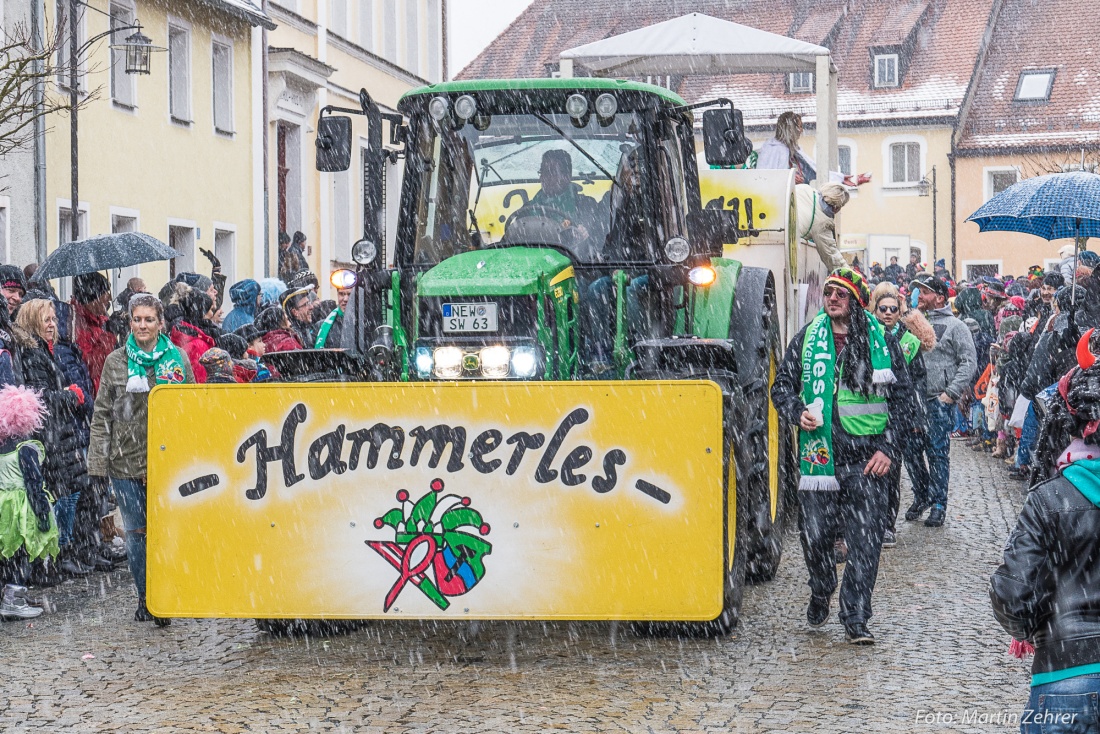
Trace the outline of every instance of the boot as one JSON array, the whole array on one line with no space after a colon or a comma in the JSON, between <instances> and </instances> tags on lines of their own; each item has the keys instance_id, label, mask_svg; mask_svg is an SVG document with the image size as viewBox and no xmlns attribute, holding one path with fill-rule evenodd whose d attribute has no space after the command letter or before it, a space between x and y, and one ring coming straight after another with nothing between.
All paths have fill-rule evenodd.
<instances>
[{"instance_id":1,"label":"boot","mask_svg":"<svg viewBox=\"0 0 1100 734\"><path fill-rule=\"evenodd\" d=\"M47 588L57 586L64 580L58 567L56 559L50 558L50 559L37 561L30 565L30 569L27 579L27 584L37 588Z\"/></svg>"},{"instance_id":2,"label":"boot","mask_svg":"<svg viewBox=\"0 0 1100 734\"><path fill-rule=\"evenodd\" d=\"M59 561L58 566L61 571L70 576L82 577L88 575L92 569L82 564L73 554L71 546L67 546L62 549L58 558Z\"/></svg>"},{"instance_id":3,"label":"boot","mask_svg":"<svg viewBox=\"0 0 1100 734\"><path fill-rule=\"evenodd\" d=\"M139 597L138 602L138 607L134 616L135 621L144 622L153 621L157 627L165 627L171 625L171 618L166 618L156 617L148 611L144 597Z\"/></svg>"},{"instance_id":4,"label":"boot","mask_svg":"<svg viewBox=\"0 0 1100 734\"><path fill-rule=\"evenodd\" d=\"M40 616L44 610L40 607L31 605L26 596L26 587L9 584L4 586L0 598L0 618L7 619L31 619Z\"/></svg>"},{"instance_id":5,"label":"boot","mask_svg":"<svg viewBox=\"0 0 1100 734\"><path fill-rule=\"evenodd\" d=\"M1004 459L1008 454L1006 448L1005 439L999 437L996 441L996 447L992 454L992 457Z\"/></svg>"}]
</instances>

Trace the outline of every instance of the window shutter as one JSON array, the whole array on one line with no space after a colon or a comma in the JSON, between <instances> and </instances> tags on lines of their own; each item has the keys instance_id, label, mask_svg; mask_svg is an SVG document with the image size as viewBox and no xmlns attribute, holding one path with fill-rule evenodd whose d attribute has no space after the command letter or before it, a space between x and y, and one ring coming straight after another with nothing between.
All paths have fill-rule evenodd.
<instances>
[{"instance_id":1,"label":"window shutter","mask_svg":"<svg viewBox=\"0 0 1100 734\"><path fill-rule=\"evenodd\" d=\"M233 132L232 107L232 84L231 49L223 44L213 43L213 83L214 105L214 125L217 130L223 132Z\"/></svg>"}]
</instances>

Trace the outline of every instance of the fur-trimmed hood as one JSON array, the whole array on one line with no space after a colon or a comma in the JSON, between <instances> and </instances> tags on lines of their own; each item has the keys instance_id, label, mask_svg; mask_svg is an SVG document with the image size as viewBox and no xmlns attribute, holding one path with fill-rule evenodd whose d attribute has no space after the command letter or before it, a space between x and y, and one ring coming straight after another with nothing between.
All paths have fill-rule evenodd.
<instances>
[{"instance_id":1,"label":"fur-trimmed hood","mask_svg":"<svg viewBox=\"0 0 1100 734\"><path fill-rule=\"evenodd\" d=\"M918 309L910 309L901 319L910 333L914 334L921 342L921 352L929 352L935 348L937 341L935 333L933 328L924 315Z\"/></svg>"}]
</instances>

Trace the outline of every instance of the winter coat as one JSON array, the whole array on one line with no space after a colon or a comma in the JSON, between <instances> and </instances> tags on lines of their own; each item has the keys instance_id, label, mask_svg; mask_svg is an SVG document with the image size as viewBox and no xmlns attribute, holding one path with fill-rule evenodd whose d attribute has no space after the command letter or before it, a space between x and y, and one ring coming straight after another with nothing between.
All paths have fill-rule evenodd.
<instances>
[{"instance_id":1,"label":"winter coat","mask_svg":"<svg viewBox=\"0 0 1100 734\"><path fill-rule=\"evenodd\" d=\"M1067 285L1072 283L1077 259L1075 256L1071 255L1062 259L1057 266L1057 270L1063 277Z\"/></svg>"},{"instance_id":2,"label":"winter coat","mask_svg":"<svg viewBox=\"0 0 1100 734\"><path fill-rule=\"evenodd\" d=\"M286 329L275 329L268 332L264 335L263 340L267 353L296 350L304 349L302 345L295 335L290 331Z\"/></svg>"},{"instance_id":3,"label":"winter coat","mask_svg":"<svg viewBox=\"0 0 1100 734\"><path fill-rule=\"evenodd\" d=\"M935 332L937 343L934 349L924 355L924 363L927 373L924 397L931 399L945 393L956 402L971 391L976 375L977 362L974 342L969 329L952 314L950 307L945 307L924 314Z\"/></svg>"},{"instance_id":4,"label":"winter coat","mask_svg":"<svg viewBox=\"0 0 1100 734\"><path fill-rule=\"evenodd\" d=\"M884 278L892 282L896 282L899 276L905 272L899 264L889 264L884 271Z\"/></svg>"},{"instance_id":5,"label":"winter coat","mask_svg":"<svg viewBox=\"0 0 1100 734\"><path fill-rule=\"evenodd\" d=\"M91 441L88 452L88 471L92 476L136 479L144 479L147 469L147 444L148 392L127 392L128 362L126 351L122 348L111 353L105 362L91 426ZM190 362L183 359L184 383L195 383L195 377ZM147 373L150 385L154 382L151 368Z\"/></svg>"},{"instance_id":6,"label":"winter coat","mask_svg":"<svg viewBox=\"0 0 1100 734\"><path fill-rule=\"evenodd\" d=\"M199 328L181 320L172 327L170 334L170 339L187 357L192 369L195 382L204 383L208 380L206 370L200 363L200 359L207 350L216 347L216 340Z\"/></svg>"},{"instance_id":7,"label":"winter coat","mask_svg":"<svg viewBox=\"0 0 1100 734\"><path fill-rule=\"evenodd\" d=\"M5 303L0 302L0 388L9 385L23 385L21 362L21 349L18 341L15 337L14 327L10 320L9 314Z\"/></svg>"},{"instance_id":8,"label":"winter coat","mask_svg":"<svg viewBox=\"0 0 1100 734\"><path fill-rule=\"evenodd\" d=\"M798 230L800 237L813 242L823 263L829 271L848 266L841 254L836 242L835 222L833 216L826 214L822 207L821 195L808 185L800 184L795 186L795 192Z\"/></svg>"},{"instance_id":9,"label":"winter coat","mask_svg":"<svg viewBox=\"0 0 1100 734\"><path fill-rule=\"evenodd\" d=\"M832 433L835 461L838 466L862 465L880 450L893 461L900 461L900 446L896 435L910 414L909 409L904 403L912 400L912 386L904 357L896 338L891 333L885 333L886 342L891 355L891 368L897 381L886 387L889 419L885 432L881 435L862 436L848 435L841 426L835 393L832 415ZM809 323L793 339L788 346L777 372L771 392L772 403L780 416L789 424L798 426L802 414L806 409L802 394L802 349ZM843 359L843 349L837 359Z\"/></svg>"},{"instance_id":10,"label":"winter coat","mask_svg":"<svg viewBox=\"0 0 1100 734\"><path fill-rule=\"evenodd\" d=\"M912 430L924 431L927 423L927 418L924 402L926 391L927 371L924 360L924 355L934 349L937 342L934 330L920 310L912 309L902 317L896 337L899 341L906 332L911 333L919 339L920 343L919 351L908 363L909 378L912 386L913 406L909 420Z\"/></svg>"},{"instance_id":11,"label":"winter coat","mask_svg":"<svg viewBox=\"0 0 1100 734\"><path fill-rule=\"evenodd\" d=\"M1006 544L1003 563L991 577L989 591L995 616L1005 630L1015 639L1031 641L1035 648L1032 674L1041 674L1100 662L1100 508L1063 475L1035 486L1028 495L1015 527Z\"/></svg>"},{"instance_id":12,"label":"winter coat","mask_svg":"<svg viewBox=\"0 0 1100 734\"><path fill-rule=\"evenodd\" d=\"M63 497L82 490L89 484L85 454L89 444L76 425L84 420L83 409L76 394L66 388L71 384L66 378L55 349L44 340L17 327L16 337L20 340L24 382L25 386L40 391L48 412L42 429L32 437L43 442L46 452L43 470L47 485L56 497ZM85 402L92 398L86 394Z\"/></svg>"},{"instance_id":13,"label":"winter coat","mask_svg":"<svg viewBox=\"0 0 1100 734\"><path fill-rule=\"evenodd\" d=\"M292 244L285 250L279 250L279 256L278 275L281 281L287 282L291 280L294 275L302 271L309 270L309 265L300 247L297 247Z\"/></svg>"},{"instance_id":14,"label":"winter coat","mask_svg":"<svg viewBox=\"0 0 1100 734\"><path fill-rule=\"evenodd\" d=\"M315 343L319 325L311 323L301 323L292 318L290 320L290 330L294 335L297 341L305 348L313 348Z\"/></svg>"},{"instance_id":15,"label":"winter coat","mask_svg":"<svg viewBox=\"0 0 1100 734\"><path fill-rule=\"evenodd\" d=\"M241 326L253 323L255 315L256 301L260 293L260 285L256 280L246 279L234 284L230 289L229 294L234 307L222 322L222 329L227 332L234 331Z\"/></svg>"},{"instance_id":16,"label":"winter coat","mask_svg":"<svg viewBox=\"0 0 1100 734\"><path fill-rule=\"evenodd\" d=\"M1055 383L1076 364L1076 332L1065 328L1068 318L1060 314L1055 319L1054 328L1044 331L1039 338L1031 357L1027 372L1020 389L1021 395L1032 401L1038 392Z\"/></svg>"},{"instance_id":17,"label":"winter coat","mask_svg":"<svg viewBox=\"0 0 1100 734\"><path fill-rule=\"evenodd\" d=\"M98 391L101 372L105 359L117 346L117 337L106 329L108 316L93 314L87 307L74 301L73 306L75 317L75 342L79 347L89 371L94 389Z\"/></svg>"},{"instance_id":18,"label":"winter coat","mask_svg":"<svg viewBox=\"0 0 1100 734\"><path fill-rule=\"evenodd\" d=\"M978 323L980 328L992 341L995 337L995 325L993 315L987 310L982 307L982 301L980 291L975 288L964 288L958 294L954 303L959 315L959 319L972 318Z\"/></svg>"}]
</instances>

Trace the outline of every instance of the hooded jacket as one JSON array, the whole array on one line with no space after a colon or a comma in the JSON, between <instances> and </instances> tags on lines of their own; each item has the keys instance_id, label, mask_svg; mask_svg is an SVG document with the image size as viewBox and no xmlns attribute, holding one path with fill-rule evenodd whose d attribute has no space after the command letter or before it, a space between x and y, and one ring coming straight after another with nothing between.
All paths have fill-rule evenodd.
<instances>
[{"instance_id":1,"label":"hooded jacket","mask_svg":"<svg viewBox=\"0 0 1100 734\"><path fill-rule=\"evenodd\" d=\"M937 341L935 348L923 355L927 375L925 389L926 400L937 397L944 392L956 402L964 395L969 393L976 375L977 362L974 342L969 329L952 314L950 306L926 312L925 317L933 328Z\"/></svg>"},{"instance_id":2,"label":"hooded jacket","mask_svg":"<svg viewBox=\"0 0 1100 734\"><path fill-rule=\"evenodd\" d=\"M1034 685L1059 679L1056 672L1100 663L1100 477L1095 466L1074 476L1073 482L1063 474L1038 485L1031 490L1004 551L1003 563L991 577L989 590L994 614L1001 625L1015 639L1030 641L1036 647L1032 669ZM1073 468L1097 463L1085 461L1072 464Z\"/></svg>"},{"instance_id":3,"label":"hooded jacket","mask_svg":"<svg viewBox=\"0 0 1100 734\"><path fill-rule=\"evenodd\" d=\"M224 331L233 331L244 325L253 323L256 309L256 302L261 290L258 282L251 279L245 279L233 285L230 289L229 294L234 307L225 318L221 326Z\"/></svg>"},{"instance_id":4,"label":"hooded jacket","mask_svg":"<svg viewBox=\"0 0 1100 734\"><path fill-rule=\"evenodd\" d=\"M207 373L205 368L200 362L201 357L210 349L216 346L216 340L199 328L181 320L174 325L170 332L170 339L187 357L194 375L194 382L205 383L207 379Z\"/></svg>"},{"instance_id":5,"label":"hooded jacket","mask_svg":"<svg viewBox=\"0 0 1100 734\"><path fill-rule=\"evenodd\" d=\"M98 392L101 373L105 359L117 346L117 337L106 329L108 316L94 314L85 306L74 301L73 306L75 317L75 343L80 349L91 377L94 389Z\"/></svg>"}]
</instances>

